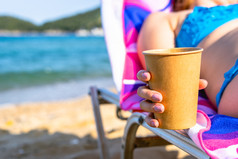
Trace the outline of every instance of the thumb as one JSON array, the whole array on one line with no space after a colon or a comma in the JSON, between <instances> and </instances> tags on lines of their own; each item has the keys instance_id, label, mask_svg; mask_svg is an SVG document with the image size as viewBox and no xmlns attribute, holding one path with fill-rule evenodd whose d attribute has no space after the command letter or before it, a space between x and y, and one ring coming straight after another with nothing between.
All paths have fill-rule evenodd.
<instances>
[{"instance_id":1,"label":"thumb","mask_svg":"<svg viewBox=\"0 0 238 159\"><path fill-rule=\"evenodd\" d=\"M204 89L206 88L208 84L207 80L203 79L200 79L199 82L199 90Z\"/></svg>"}]
</instances>

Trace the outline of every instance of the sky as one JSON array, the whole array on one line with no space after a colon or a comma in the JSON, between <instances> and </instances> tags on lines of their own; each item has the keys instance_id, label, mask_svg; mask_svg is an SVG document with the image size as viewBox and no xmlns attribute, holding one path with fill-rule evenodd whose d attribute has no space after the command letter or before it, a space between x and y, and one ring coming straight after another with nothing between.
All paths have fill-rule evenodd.
<instances>
[{"instance_id":1,"label":"sky","mask_svg":"<svg viewBox=\"0 0 238 159\"><path fill-rule=\"evenodd\" d=\"M3 15L9 15L21 18L32 22L35 24L39 25L44 23L45 22L73 15L80 13L82 13L96 8L100 6L100 0L0 0L0 16Z\"/></svg>"}]
</instances>

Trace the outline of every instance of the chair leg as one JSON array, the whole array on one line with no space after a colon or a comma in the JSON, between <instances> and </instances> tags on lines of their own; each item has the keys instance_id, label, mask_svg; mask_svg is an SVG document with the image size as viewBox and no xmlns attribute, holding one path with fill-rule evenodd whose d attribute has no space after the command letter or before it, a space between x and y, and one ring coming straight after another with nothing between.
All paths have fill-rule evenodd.
<instances>
[{"instance_id":1,"label":"chair leg","mask_svg":"<svg viewBox=\"0 0 238 159\"><path fill-rule=\"evenodd\" d=\"M100 158L103 159L109 159L109 155L108 148L104 132L102 121L100 110L99 106L100 106L98 99L98 92L96 87L95 86L91 86L93 87L90 87L90 91L91 99L93 107L94 114L97 131L98 137L98 145L100 152Z\"/></svg>"},{"instance_id":2,"label":"chair leg","mask_svg":"<svg viewBox=\"0 0 238 159\"><path fill-rule=\"evenodd\" d=\"M124 131L124 136L122 138L122 146L121 155L121 159L133 159L133 154L135 147L134 142L135 144L136 138L136 133L139 127L139 124L135 122L136 123L132 123L129 127L126 127Z\"/></svg>"},{"instance_id":3,"label":"chair leg","mask_svg":"<svg viewBox=\"0 0 238 159\"><path fill-rule=\"evenodd\" d=\"M158 146L163 146L171 144L171 143L158 136L148 137L136 137L136 133L139 127L140 126L142 125L143 126L144 121L144 117L139 113L133 113L128 120L126 126L124 130L124 134L122 138L122 142L121 159L133 159L133 153L135 148L149 147Z\"/></svg>"}]
</instances>

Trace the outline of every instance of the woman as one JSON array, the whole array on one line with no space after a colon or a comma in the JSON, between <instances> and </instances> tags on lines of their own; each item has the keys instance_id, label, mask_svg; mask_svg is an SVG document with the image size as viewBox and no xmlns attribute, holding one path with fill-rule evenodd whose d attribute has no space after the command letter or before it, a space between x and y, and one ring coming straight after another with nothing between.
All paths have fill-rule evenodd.
<instances>
[{"instance_id":1,"label":"woman","mask_svg":"<svg viewBox=\"0 0 238 159\"><path fill-rule=\"evenodd\" d=\"M207 96L213 105L217 107L218 113L234 117L238 117L238 75L238 62L236 62L238 57L238 47L235 46L238 42L238 6L237 1L231 0L194 0L191 6L205 6L203 7L196 7L193 9L170 13L153 13L147 18L143 25L138 38L138 51L140 59L145 69L145 62L142 53L143 50L167 48L180 47L200 47L204 49L202 56L201 73L201 78L206 80L201 80L200 84L200 88L204 88ZM141 108L150 112L163 112L166 108L160 103L162 100L162 95L158 92L151 90L146 87L140 87L138 90L138 95L147 100L141 101ZM147 82L150 78L150 73L143 71L138 72L138 78L142 81ZM149 125L156 127L159 125L158 121L154 119L151 113L146 120ZM228 4L232 4L228 6L216 6L219 5L226 5Z\"/></svg>"}]
</instances>

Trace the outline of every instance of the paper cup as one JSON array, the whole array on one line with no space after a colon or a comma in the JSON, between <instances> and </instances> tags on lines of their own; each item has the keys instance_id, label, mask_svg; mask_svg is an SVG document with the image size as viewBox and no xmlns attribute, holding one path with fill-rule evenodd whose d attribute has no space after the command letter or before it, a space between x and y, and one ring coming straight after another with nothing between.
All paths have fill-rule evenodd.
<instances>
[{"instance_id":1,"label":"paper cup","mask_svg":"<svg viewBox=\"0 0 238 159\"><path fill-rule=\"evenodd\" d=\"M149 87L154 90L158 91L162 94L163 98L162 103L166 110L162 113L155 113L155 118L159 120L160 126L158 127L165 129L186 129L191 127L196 124L197 105L198 99L198 93L200 72L201 58L202 48L173 48L169 49L149 50L143 52L145 58L147 70L151 73L151 79L149 82Z\"/></svg>"}]
</instances>

